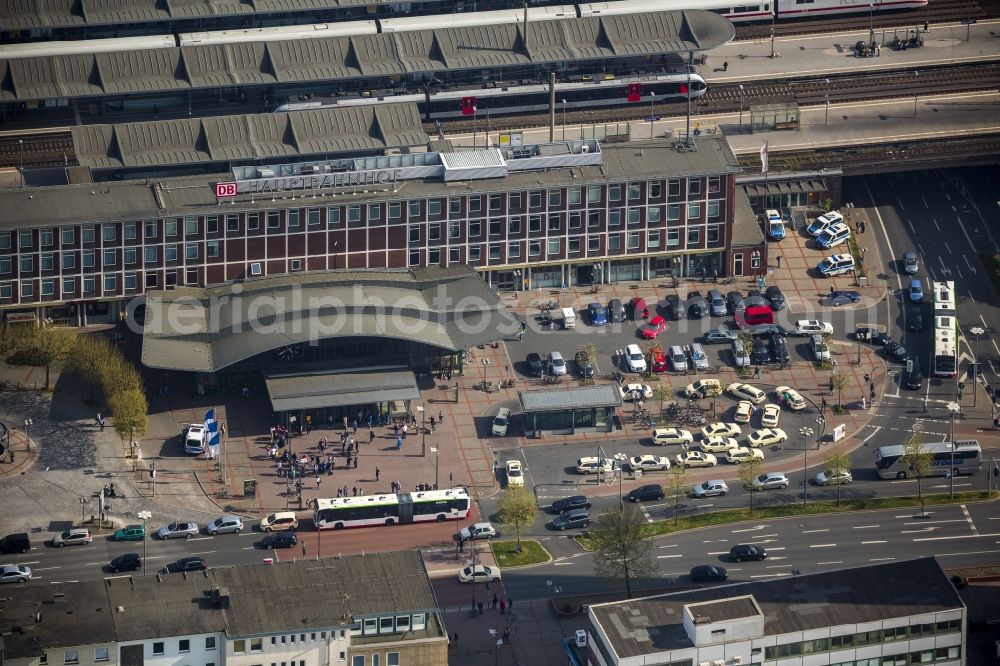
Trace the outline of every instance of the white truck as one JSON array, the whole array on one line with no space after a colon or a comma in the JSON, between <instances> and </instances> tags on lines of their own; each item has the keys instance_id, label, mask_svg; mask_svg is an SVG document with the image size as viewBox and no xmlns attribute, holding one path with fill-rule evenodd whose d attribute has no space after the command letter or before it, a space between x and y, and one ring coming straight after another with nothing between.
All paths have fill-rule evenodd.
<instances>
[{"instance_id":1,"label":"white truck","mask_svg":"<svg viewBox=\"0 0 1000 666\"><path fill-rule=\"evenodd\" d=\"M194 423L192 424L183 424L181 434L184 446L185 453L196 455L202 454L207 448L209 433L208 429L204 423Z\"/></svg>"},{"instance_id":2,"label":"white truck","mask_svg":"<svg viewBox=\"0 0 1000 666\"><path fill-rule=\"evenodd\" d=\"M562 317L562 325L564 329L570 329L575 328L576 320L576 314L573 308L567 307L561 309Z\"/></svg>"}]
</instances>

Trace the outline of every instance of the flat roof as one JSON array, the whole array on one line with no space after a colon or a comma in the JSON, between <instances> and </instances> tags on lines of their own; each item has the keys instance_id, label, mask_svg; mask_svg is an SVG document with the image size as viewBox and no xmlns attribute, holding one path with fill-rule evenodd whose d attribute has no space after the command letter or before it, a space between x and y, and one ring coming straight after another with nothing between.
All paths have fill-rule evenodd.
<instances>
[{"instance_id":1,"label":"flat roof","mask_svg":"<svg viewBox=\"0 0 1000 666\"><path fill-rule=\"evenodd\" d=\"M594 386L564 387L527 391L517 391L522 411L526 413L530 412L618 406L622 404L621 396L617 385L592 385Z\"/></svg>"},{"instance_id":2,"label":"flat roof","mask_svg":"<svg viewBox=\"0 0 1000 666\"><path fill-rule=\"evenodd\" d=\"M141 361L149 367L211 373L263 352L330 337L386 337L409 340L453 351L498 340L520 331L518 321L471 267L458 267L405 270L338 271L262 278L207 288L188 287L147 292Z\"/></svg>"},{"instance_id":3,"label":"flat roof","mask_svg":"<svg viewBox=\"0 0 1000 666\"><path fill-rule=\"evenodd\" d=\"M737 188L735 196L733 222L731 226L731 248L763 246L765 242L764 233L761 225L751 206L749 199L743 191ZM745 270L750 266L747 262Z\"/></svg>"},{"instance_id":4,"label":"flat roof","mask_svg":"<svg viewBox=\"0 0 1000 666\"><path fill-rule=\"evenodd\" d=\"M0 630L5 658L39 657L47 648L70 647L115 642L117 635L111 609L106 602L103 581L89 581L78 583L7 585L0 601ZM36 622L36 612L42 614Z\"/></svg>"},{"instance_id":5,"label":"flat roof","mask_svg":"<svg viewBox=\"0 0 1000 666\"><path fill-rule=\"evenodd\" d=\"M325 190L302 191L308 196L266 196L248 193L227 199L223 209L215 195L214 183L231 180L232 174L223 174L62 185L39 188L0 188L0 210L18 210L17 216L0 216L0 229L116 221L133 221L147 218L260 211L264 209L300 208L311 205L322 206L363 202L393 201L589 184L619 183L632 179L659 179L739 173L741 167L723 135L703 135L696 140L698 151L677 150L671 142L660 139L601 145L603 164L532 171L513 171L503 177L447 183L440 179L408 180L401 190L364 188L360 192Z\"/></svg>"},{"instance_id":6,"label":"flat roof","mask_svg":"<svg viewBox=\"0 0 1000 666\"><path fill-rule=\"evenodd\" d=\"M224 87L272 85L461 70L481 70L523 65L540 65L711 50L730 41L736 33L733 24L718 14L700 9L529 22L525 39L523 22L500 25L442 28L431 30L268 42L247 42L90 54L35 57L0 60L0 102L33 101L38 99L115 96L188 91Z\"/></svg>"},{"instance_id":7,"label":"flat roof","mask_svg":"<svg viewBox=\"0 0 1000 666\"><path fill-rule=\"evenodd\" d=\"M693 617L705 622L716 622L751 617L757 617L763 614L751 595L738 597L688 604L687 609Z\"/></svg>"},{"instance_id":8,"label":"flat roof","mask_svg":"<svg viewBox=\"0 0 1000 666\"><path fill-rule=\"evenodd\" d=\"M273 376L267 377L265 381L273 410L277 412L357 405L400 400L414 400L420 397L415 375L411 370L402 368L391 371L351 371Z\"/></svg>"},{"instance_id":9,"label":"flat roof","mask_svg":"<svg viewBox=\"0 0 1000 666\"><path fill-rule=\"evenodd\" d=\"M767 619L764 625L764 636L768 637L840 625L852 625L964 608L964 603L934 557L928 557L768 580L718 586L619 602L591 605L589 609L590 620L610 642L609 646L620 659L653 653L694 647L683 627L684 606L751 596Z\"/></svg>"}]
</instances>

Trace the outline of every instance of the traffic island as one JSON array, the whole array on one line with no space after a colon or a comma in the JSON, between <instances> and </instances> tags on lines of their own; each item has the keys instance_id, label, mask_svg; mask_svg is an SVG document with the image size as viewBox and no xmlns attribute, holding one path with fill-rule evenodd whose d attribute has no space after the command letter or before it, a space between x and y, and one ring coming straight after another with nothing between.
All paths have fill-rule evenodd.
<instances>
[{"instance_id":1,"label":"traffic island","mask_svg":"<svg viewBox=\"0 0 1000 666\"><path fill-rule=\"evenodd\" d=\"M495 541L491 542L491 548L497 563L502 569L530 566L547 563L552 559L550 554L537 541L521 539L520 544L520 553L517 549L518 541Z\"/></svg>"}]
</instances>

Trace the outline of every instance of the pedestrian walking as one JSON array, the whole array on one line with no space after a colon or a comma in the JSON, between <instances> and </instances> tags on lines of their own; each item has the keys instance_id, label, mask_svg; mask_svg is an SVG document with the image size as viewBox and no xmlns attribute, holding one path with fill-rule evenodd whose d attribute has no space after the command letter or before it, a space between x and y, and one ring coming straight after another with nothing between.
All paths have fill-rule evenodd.
<instances>
[{"instance_id":1,"label":"pedestrian walking","mask_svg":"<svg viewBox=\"0 0 1000 666\"><path fill-rule=\"evenodd\" d=\"M439 411L438 419L438 423L441 424L443 424L443 411Z\"/></svg>"},{"instance_id":2,"label":"pedestrian walking","mask_svg":"<svg viewBox=\"0 0 1000 666\"><path fill-rule=\"evenodd\" d=\"M404 424L401 430L403 440L404 438L404 441L406 437L408 432L408 424Z\"/></svg>"},{"instance_id":3,"label":"pedestrian walking","mask_svg":"<svg viewBox=\"0 0 1000 666\"><path fill-rule=\"evenodd\" d=\"M507 605L508 609L512 611L513 607L513 599L508 596L506 600Z\"/></svg>"},{"instance_id":4,"label":"pedestrian walking","mask_svg":"<svg viewBox=\"0 0 1000 666\"><path fill-rule=\"evenodd\" d=\"M864 396L862 396L861 399L861 408L863 411L867 409L867 404Z\"/></svg>"},{"instance_id":5,"label":"pedestrian walking","mask_svg":"<svg viewBox=\"0 0 1000 666\"><path fill-rule=\"evenodd\" d=\"M873 405L875 401L875 392L873 388L870 393L870 401Z\"/></svg>"},{"instance_id":6,"label":"pedestrian walking","mask_svg":"<svg viewBox=\"0 0 1000 666\"><path fill-rule=\"evenodd\" d=\"M509 627L505 627L503 634L503 640L505 644L509 644L510 640L510 629Z\"/></svg>"},{"instance_id":7,"label":"pedestrian walking","mask_svg":"<svg viewBox=\"0 0 1000 666\"><path fill-rule=\"evenodd\" d=\"M354 457L353 462L353 468L356 469L357 469L358 465L358 457L357 453Z\"/></svg>"},{"instance_id":8,"label":"pedestrian walking","mask_svg":"<svg viewBox=\"0 0 1000 666\"><path fill-rule=\"evenodd\" d=\"M378 467L375 468L375 473L376 481L378 482L380 479L380 468Z\"/></svg>"},{"instance_id":9,"label":"pedestrian walking","mask_svg":"<svg viewBox=\"0 0 1000 666\"><path fill-rule=\"evenodd\" d=\"M493 610L497 609L497 608L499 600L498 594L494 593L492 599L492 608Z\"/></svg>"},{"instance_id":10,"label":"pedestrian walking","mask_svg":"<svg viewBox=\"0 0 1000 666\"><path fill-rule=\"evenodd\" d=\"M367 424L369 429L371 429L373 425L373 417L370 413L367 418Z\"/></svg>"},{"instance_id":11,"label":"pedestrian walking","mask_svg":"<svg viewBox=\"0 0 1000 666\"><path fill-rule=\"evenodd\" d=\"M343 428L346 432L348 425L348 419L346 415L342 417L343 426Z\"/></svg>"},{"instance_id":12,"label":"pedestrian walking","mask_svg":"<svg viewBox=\"0 0 1000 666\"><path fill-rule=\"evenodd\" d=\"M507 605L505 600L501 599L499 603L500 605L500 613L501 615L505 615Z\"/></svg>"},{"instance_id":13,"label":"pedestrian walking","mask_svg":"<svg viewBox=\"0 0 1000 666\"><path fill-rule=\"evenodd\" d=\"M863 378L865 383L870 383L870 375L868 374L864 374Z\"/></svg>"},{"instance_id":14,"label":"pedestrian walking","mask_svg":"<svg viewBox=\"0 0 1000 666\"><path fill-rule=\"evenodd\" d=\"M752 379L759 379L760 377L760 370L759 366L755 366Z\"/></svg>"},{"instance_id":15,"label":"pedestrian walking","mask_svg":"<svg viewBox=\"0 0 1000 666\"><path fill-rule=\"evenodd\" d=\"M869 386L870 392L874 395L875 390L875 386L873 381L871 381L870 383L869 381Z\"/></svg>"},{"instance_id":16,"label":"pedestrian walking","mask_svg":"<svg viewBox=\"0 0 1000 666\"><path fill-rule=\"evenodd\" d=\"M827 408L827 403L824 397L821 400L821 413L825 412Z\"/></svg>"},{"instance_id":17,"label":"pedestrian walking","mask_svg":"<svg viewBox=\"0 0 1000 666\"><path fill-rule=\"evenodd\" d=\"M480 601L477 605L479 615L483 615L484 604Z\"/></svg>"},{"instance_id":18,"label":"pedestrian walking","mask_svg":"<svg viewBox=\"0 0 1000 666\"><path fill-rule=\"evenodd\" d=\"M456 646L457 647L459 640L459 635L456 631L453 638L453 642Z\"/></svg>"},{"instance_id":19,"label":"pedestrian walking","mask_svg":"<svg viewBox=\"0 0 1000 666\"><path fill-rule=\"evenodd\" d=\"M728 61L724 61L723 66L723 70L725 73L728 69Z\"/></svg>"},{"instance_id":20,"label":"pedestrian walking","mask_svg":"<svg viewBox=\"0 0 1000 666\"><path fill-rule=\"evenodd\" d=\"M781 260L782 258L779 254L777 257L776 255L776 260L777 268L779 268L780 270L781 264Z\"/></svg>"},{"instance_id":21,"label":"pedestrian walking","mask_svg":"<svg viewBox=\"0 0 1000 666\"><path fill-rule=\"evenodd\" d=\"M834 292L835 291L833 285L831 285L829 289L829 293L832 295Z\"/></svg>"},{"instance_id":22,"label":"pedestrian walking","mask_svg":"<svg viewBox=\"0 0 1000 666\"><path fill-rule=\"evenodd\" d=\"M373 430L371 430L369 436L369 443L371 444L374 442L375 438L375 434Z\"/></svg>"},{"instance_id":23,"label":"pedestrian walking","mask_svg":"<svg viewBox=\"0 0 1000 666\"><path fill-rule=\"evenodd\" d=\"M430 427L432 432L435 426L435 417L432 415L429 420L430 420Z\"/></svg>"},{"instance_id":24,"label":"pedestrian walking","mask_svg":"<svg viewBox=\"0 0 1000 666\"><path fill-rule=\"evenodd\" d=\"M396 441L397 450L400 450L402 445L402 438L397 436Z\"/></svg>"},{"instance_id":25,"label":"pedestrian walking","mask_svg":"<svg viewBox=\"0 0 1000 666\"><path fill-rule=\"evenodd\" d=\"M317 473L316 478L316 486L318 490L321 484L321 480L322 480L321 476Z\"/></svg>"}]
</instances>

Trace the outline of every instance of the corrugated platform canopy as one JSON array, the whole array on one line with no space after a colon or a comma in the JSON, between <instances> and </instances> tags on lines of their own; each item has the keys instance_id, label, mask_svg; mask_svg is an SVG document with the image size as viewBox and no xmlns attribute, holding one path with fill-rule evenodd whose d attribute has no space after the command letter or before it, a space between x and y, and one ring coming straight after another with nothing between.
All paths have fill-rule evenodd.
<instances>
[{"instance_id":1,"label":"corrugated platform canopy","mask_svg":"<svg viewBox=\"0 0 1000 666\"><path fill-rule=\"evenodd\" d=\"M518 391L522 411L526 413L553 410L583 409L620 406L622 402L618 387L614 385L597 385L590 386L544 390Z\"/></svg>"},{"instance_id":2,"label":"corrugated platform canopy","mask_svg":"<svg viewBox=\"0 0 1000 666\"><path fill-rule=\"evenodd\" d=\"M266 384L273 411L278 412L358 405L405 400L417 400L420 396L414 373L406 368L387 371L345 372L300 375L286 375L267 377Z\"/></svg>"}]
</instances>

